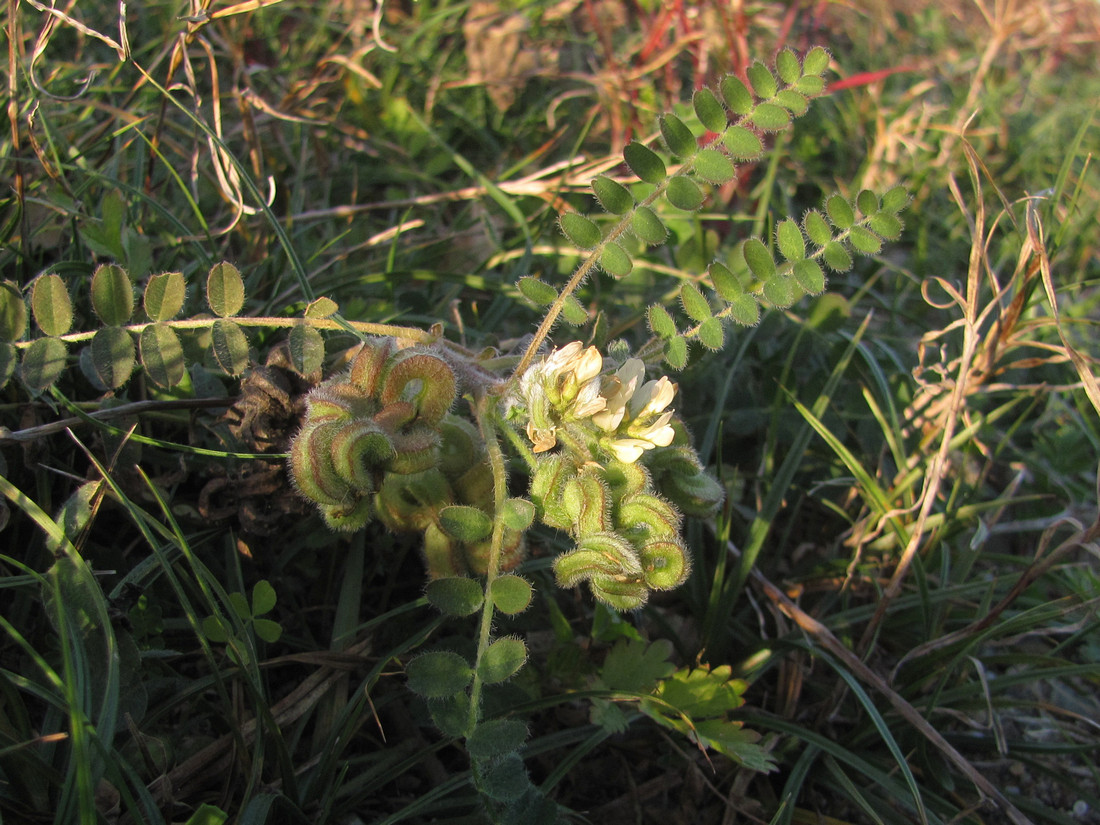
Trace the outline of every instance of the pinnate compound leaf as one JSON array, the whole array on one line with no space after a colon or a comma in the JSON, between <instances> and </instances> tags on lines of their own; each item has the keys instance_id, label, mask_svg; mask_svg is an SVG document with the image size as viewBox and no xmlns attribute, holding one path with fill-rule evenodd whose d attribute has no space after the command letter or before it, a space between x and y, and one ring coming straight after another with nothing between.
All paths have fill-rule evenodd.
<instances>
[{"instance_id":1,"label":"pinnate compound leaf","mask_svg":"<svg viewBox=\"0 0 1100 825\"><path fill-rule=\"evenodd\" d=\"M166 388L174 387L182 381L186 373L186 365L180 340L176 331L164 323L155 323L143 329L139 337L140 357L143 368L151 380L159 386Z\"/></svg>"},{"instance_id":2,"label":"pinnate compound leaf","mask_svg":"<svg viewBox=\"0 0 1100 825\"><path fill-rule=\"evenodd\" d=\"M567 212L561 216L560 223L563 232L572 243L580 249L590 249L598 245L603 236L598 227L594 222L575 212Z\"/></svg>"},{"instance_id":3,"label":"pinnate compound leaf","mask_svg":"<svg viewBox=\"0 0 1100 825\"><path fill-rule=\"evenodd\" d=\"M41 276L34 281L31 298L32 314L38 327L46 336L57 337L68 333L73 323L73 310L71 300L64 282L60 276L51 273Z\"/></svg>"},{"instance_id":4,"label":"pinnate compound leaf","mask_svg":"<svg viewBox=\"0 0 1100 825\"><path fill-rule=\"evenodd\" d=\"M849 229L855 222L855 213L848 201L838 194L834 194L826 200L826 211L831 221L838 229L845 230Z\"/></svg>"},{"instance_id":5,"label":"pinnate compound leaf","mask_svg":"<svg viewBox=\"0 0 1100 825\"><path fill-rule=\"evenodd\" d=\"M143 306L146 313L152 321L159 322L171 320L179 313L183 306L186 295L186 285L184 276L180 271L151 275L146 285L143 295Z\"/></svg>"},{"instance_id":6,"label":"pinnate compound leaf","mask_svg":"<svg viewBox=\"0 0 1100 825\"><path fill-rule=\"evenodd\" d=\"M304 318L319 319L327 318L337 313L339 309L338 305L333 299L322 296L310 302L306 308L304 314Z\"/></svg>"},{"instance_id":7,"label":"pinnate compound leaf","mask_svg":"<svg viewBox=\"0 0 1100 825\"><path fill-rule=\"evenodd\" d=\"M733 114L744 116L753 112L754 100L752 93L740 79L733 75L727 75L720 81L719 88L722 97Z\"/></svg>"},{"instance_id":8,"label":"pinnate compound leaf","mask_svg":"<svg viewBox=\"0 0 1100 825\"><path fill-rule=\"evenodd\" d=\"M90 291L93 308L96 314L106 326L120 326L128 322L134 309L133 289L128 274L118 265L100 265L93 274Z\"/></svg>"},{"instance_id":9,"label":"pinnate compound leaf","mask_svg":"<svg viewBox=\"0 0 1100 825\"><path fill-rule=\"evenodd\" d=\"M789 85L795 83L802 76L802 69L797 55L790 48L785 48L777 54L775 64L777 74L782 82Z\"/></svg>"},{"instance_id":10,"label":"pinnate compound leaf","mask_svg":"<svg viewBox=\"0 0 1100 825\"><path fill-rule=\"evenodd\" d=\"M588 312L580 302L574 295L568 295L563 303L561 315L564 321L572 326L580 326L588 322Z\"/></svg>"},{"instance_id":11,"label":"pinnate compound leaf","mask_svg":"<svg viewBox=\"0 0 1100 825\"><path fill-rule=\"evenodd\" d=\"M723 135L723 143L734 159L749 161L759 158L763 153L763 144L758 135L746 127L738 125L729 128Z\"/></svg>"},{"instance_id":12,"label":"pinnate compound leaf","mask_svg":"<svg viewBox=\"0 0 1100 825\"><path fill-rule=\"evenodd\" d=\"M624 186L611 178L604 175L600 175L593 179L591 185L596 198L604 209L610 213L620 215L629 212L634 206L635 201L629 190Z\"/></svg>"},{"instance_id":13,"label":"pinnate compound leaf","mask_svg":"<svg viewBox=\"0 0 1100 825\"><path fill-rule=\"evenodd\" d=\"M789 218L780 222L776 234L777 246L780 252L787 261L798 261L806 258L806 249L803 235L796 221Z\"/></svg>"},{"instance_id":14,"label":"pinnate compound leaf","mask_svg":"<svg viewBox=\"0 0 1100 825\"><path fill-rule=\"evenodd\" d=\"M214 357L219 366L226 374L234 376L242 374L248 365L248 342L244 332L238 324L230 320L221 318L213 322L211 332L211 340Z\"/></svg>"},{"instance_id":15,"label":"pinnate compound leaf","mask_svg":"<svg viewBox=\"0 0 1100 825\"><path fill-rule=\"evenodd\" d=\"M832 230L822 214L816 210L811 210L804 215L803 224L807 237L815 244L820 247L825 245L831 241L833 237Z\"/></svg>"},{"instance_id":16,"label":"pinnate compound leaf","mask_svg":"<svg viewBox=\"0 0 1100 825\"><path fill-rule=\"evenodd\" d=\"M770 69L763 62L756 61L745 70L749 82L757 98L768 101L776 95L778 88L776 80Z\"/></svg>"},{"instance_id":17,"label":"pinnate compound leaf","mask_svg":"<svg viewBox=\"0 0 1100 825\"><path fill-rule=\"evenodd\" d=\"M802 296L793 277L789 274L778 274L765 281L763 291L765 298L774 306L781 308L790 306Z\"/></svg>"},{"instance_id":18,"label":"pinnate compound leaf","mask_svg":"<svg viewBox=\"0 0 1100 825\"><path fill-rule=\"evenodd\" d=\"M753 125L764 131L780 131L789 125L791 118L790 112L778 104L772 103L760 103L754 110L750 118Z\"/></svg>"},{"instance_id":19,"label":"pinnate compound leaf","mask_svg":"<svg viewBox=\"0 0 1100 825\"><path fill-rule=\"evenodd\" d=\"M776 266L771 253L761 240L754 238L749 238L742 247L742 252L749 269L758 280L766 281L776 273Z\"/></svg>"},{"instance_id":20,"label":"pinnate compound leaf","mask_svg":"<svg viewBox=\"0 0 1100 825\"><path fill-rule=\"evenodd\" d=\"M680 292L680 299L686 313L697 323L712 317L710 305L700 290L692 282L685 282L682 286Z\"/></svg>"},{"instance_id":21,"label":"pinnate compound leaf","mask_svg":"<svg viewBox=\"0 0 1100 825\"><path fill-rule=\"evenodd\" d=\"M831 241L824 246L823 256L826 264L835 271L840 272L844 272L851 268L852 264L852 258L846 247L841 242L835 241Z\"/></svg>"},{"instance_id":22,"label":"pinnate compound leaf","mask_svg":"<svg viewBox=\"0 0 1100 825\"><path fill-rule=\"evenodd\" d=\"M446 577L433 580L427 583L425 594L429 602L442 613L453 616L466 616L474 613L481 608L484 600L483 588L479 582L473 579L464 577Z\"/></svg>"},{"instance_id":23,"label":"pinnate compound leaf","mask_svg":"<svg viewBox=\"0 0 1100 825\"><path fill-rule=\"evenodd\" d=\"M23 355L20 371L23 382L33 390L44 390L56 381L66 367L67 348L64 342L57 338L48 337L35 340Z\"/></svg>"},{"instance_id":24,"label":"pinnate compound leaf","mask_svg":"<svg viewBox=\"0 0 1100 825\"><path fill-rule=\"evenodd\" d=\"M659 125L662 136L671 153L685 160L692 157L698 149L696 140L690 129L676 116L670 113L659 117Z\"/></svg>"},{"instance_id":25,"label":"pinnate compound leaf","mask_svg":"<svg viewBox=\"0 0 1100 825\"><path fill-rule=\"evenodd\" d=\"M814 259L805 259L795 263L792 272L797 283L807 294L816 295L822 292L825 287L825 275L820 265Z\"/></svg>"},{"instance_id":26,"label":"pinnate compound leaf","mask_svg":"<svg viewBox=\"0 0 1100 825\"><path fill-rule=\"evenodd\" d=\"M631 218L631 227L635 235L647 245L656 246L664 243L668 235L668 229L652 209L646 206L638 206Z\"/></svg>"},{"instance_id":27,"label":"pinnate compound leaf","mask_svg":"<svg viewBox=\"0 0 1100 825\"><path fill-rule=\"evenodd\" d=\"M135 348L130 333L116 325L100 328L94 335L90 344L92 363L97 376L108 389L117 389L127 382L132 372L135 364Z\"/></svg>"},{"instance_id":28,"label":"pinnate compound leaf","mask_svg":"<svg viewBox=\"0 0 1100 825\"><path fill-rule=\"evenodd\" d=\"M664 350L664 358L673 369L681 370L687 366L688 356L688 348L686 340L680 336L668 339L665 343Z\"/></svg>"},{"instance_id":29,"label":"pinnate compound leaf","mask_svg":"<svg viewBox=\"0 0 1100 825\"><path fill-rule=\"evenodd\" d=\"M852 246L861 253L871 255L879 252L882 245L881 239L871 231L865 227L857 224L851 227L849 234L849 240Z\"/></svg>"},{"instance_id":30,"label":"pinnate compound leaf","mask_svg":"<svg viewBox=\"0 0 1100 825\"><path fill-rule=\"evenodd\" d=\"M520 291L527 299L538 305L547 306L551 304L557 299L558 293L554 287L532 276L523 276L517 284Z\"/></svg>"},{"instance_id":31,"label":"pinnate compound leaf","mask_svg":"<svg viewBox=\"0 0 1100 825\"><path fill-rule=\"evenodd\" d=\"M661 184L667 176L665 164L657 154L639 142L634 141L625 146L623 153L624 159L628 166L642 181L653 184Z\"/></svg>"},{"instance_id":32,"label":"pinnate compound leaf","mask_svg":"<svg viewBox=\"0 0 1100 825\"><path fill-rule=\"evenodd\" d=\"M717 133L721 132L727 127L727 117L725 108L712 91L704 87L696 91L692 101L694 110L700 121L707 130Z\"/></svg>"},{"instance_id":33,"label":"pinnate compound leaf","mask_svg":"<svg viewBox=\"0 0 1100 825\"><path fill-rule=\"evenodd\" d=\"M703 321L700 325L697 332L697 339L707 349L713 351L721 350L724 345L724 329L721 320L716 317L711 317Z\"/></svg>"},{"instance_id":34,"label":"pinnate compound leaf","mask_svg":"<svg viewBox=\"0 0 1100 825\"><path fill-rule=\"evenodd\" d=\"M443 698L458 694L465 690L473 676L473 671L466 660L458 654L450 651L435 651L421 655L410 661L406 667L406 673L409 689L418 694L427 698Z\"/></svg>"},{"instance_id":35,"label":"pinnate compound leaf","mask_svg":"<svg viewBox=\"0 0 1100 825\"><path fill-rule=\"evenodd\" d=\"M26 330L28 315L26 305L18 286L12 282L6 280L0 283L0 341L11 342L17 341L22 338Z\"/></svg>"},{"instance_id":36,"label":"pinnate compound leaf","mask_svg":"<svg viewBox=\"0 0 1100 825\"><path fill-rule=\"evenodd\" d=\"M485 684L494 684L505 681L517 672L527 660L527 649L525 644L520 638L507 637L494 640L486 650L478 666L478 674Z\"/></svg>"},{"instance_id":37,"label":"pinnate compound leaf","mask_svg":"<svg viewBox=\"0 0 1100 825\"><path fill-rule=\"evenodd\" d=\"M623 278L632 271L633 261L627 252L616 242L608 242L601 253L600 258L600 266L609 274L616 278Z\"/></svg>"},{"instance_id":38,"label":"pinnate compound leaf","mask_svg":"<svg viewBox=\"0 0 1100 825\"><path fill-rule=\"evenodd\" d=\"M288 337L288 348L293 368L303 376L320 371L322 367L325 353L325 344L324 339L320 332L314 328L303 323L292 328Z\"/></svg>"},{"instance_id":39,"label":"pinnate compound leaf","mask_svg":"<svg viewBox=\"0 0 1100 825\"><path fill-rule=\"evenodd\" d=\"M878 196L872 190L864 189L857 194L856 204L858 208L865 216L869 216L878 212L880 208Z\"/></svg>"},{"instance_id":40,"label":"pinnate compound leaf","mask_svg":"<svg viewBox=\"0 0 1100 825\"><path fill-rule=\"evenodd\" d=\"M226 318L237 315L244 305L245 295L244 284L238 269L225 261L213 266L208 274L206 285L206 293L207 301L214 314L222 318Z\"/></svg>"},{"instance_id":41,"label":"pinnate compound leaf","mask_svg":"<svg viewBox=\"0 0 1100 825\"><path fill-rule=\"evenodd\" d=\"M649 326L652 332L659 337L665 339L669 339L674 338L677 334L677 329L674 320L664 307L658 304L654 304L649 307L647 314Z\"/></svg>"},{"instance_id":42,"label":"pinnate compound leaf","mask_svg":"<svg viewBox=\"0 0 1100 825\"><path fill-rule=\"evenodd\" d=\"M829 66L830 58L829 52L821 46L814 46L806 55L803 59L802 66L803 75L823 75Z\"/></svg>"},{"instance_id":43,"label":"pinnate compound leaf","mask_svg":"<svg viewBox=\"0 0 1100 825\"><path fill-rule=\"evenodd\" d=\"M675 175L669 180L666 195L670 203L677 208L687 211L694 211L699 209L703 204L705 196L699 185L685 175Z\"/></svg>"},{"instance_id":44,"label":"pinnate compound leaf","mask_svg":"<svg viewBox=\"0 0 1100 825\"><path fill-rule=\"evenodd\" d=\"M481 722L466 741L466 749L471 759L483 762L518 751L527 738L527 726L521 721L509 719L494 719Z\"/></svg>"},{"instance_id":45,"label":"pinnate compound leaf","mask_svg":"<svg viewBox=\"0 0 1100 825\"><path fill-rule=\"evenodd\" d=\"M693 170L701 178L711 183L722 184L732 180L737 173L732 160L720 151L712 148L707 148L699 151L696 155L693 162Z\"/></svg>"},{"instance_id":46,"label":"pinnate compound leaf","mask_svg":"<svg viewBox=\"0 0 1100 825\"><path fill-rule=\"evenodd\" d=\"M530 583L522 577L514 574L503 574L494 579L490 586L490 596L496 609L506 615L515 615L527 609L533 597L533 591Z\"/></svg>"},{"instance_id":47,"label":"pinnate compound leaf","mask_svg":"<svg viewBox=\"0 0 1100 825\"><path fill-rule=\"evenodd\" d=\"M491 518L488 514L476 507L464 505L453 505L442 508L439 512L439 525L450 536L463 542L476 543L486 538L491 534L493 523Z\"/></svg>"}]
</instances>

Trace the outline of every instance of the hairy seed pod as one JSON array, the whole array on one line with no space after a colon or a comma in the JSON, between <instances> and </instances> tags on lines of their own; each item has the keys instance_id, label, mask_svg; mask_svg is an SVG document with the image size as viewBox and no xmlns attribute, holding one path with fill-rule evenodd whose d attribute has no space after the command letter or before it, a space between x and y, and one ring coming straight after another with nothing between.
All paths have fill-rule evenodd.
<instances>
[{"instance_id":1,"label":"hairy seed pod","mask_svg":"<svg viewBox=\"0 0 1100 825\"><path fill-rule=\"evenodd\" d=\"M390 461L387 469L392 473L403 474L417 473L436 467L439 462L439 434L432 428L425 425L416 425L401 433L392 435L392 442L396 452Z\"/></svg>"},{"instance_id":2,"label":"hairy seed pod","mask_svg":"<svg viewBox=\"0 0 1100 825\"><path fill-rule=\"evenodd\" d=\"M484 445L477 429L472 422L449 413L441 422L439 429L441 435L440 456L440 469L449 478L456 478L467 472L470 468L483 463Z\"/></svg>"},{"instance_id":3,"label":"hairy seed pod","mask_svg":"<svg viewBox=\"0 0 1100 825\"><path fill-rule=\"evenodd\" d=\"M564 588L572 587L596 575L619 576L629 578L640 578L642 574L641 564L633 548L628 541L616 533L606 532L583 537L578 542L576 549L559 555L555 560L553 567L558 584Z\"/></svg>"},{"instance_id":4,"label":"hairy seed pod","mask_svg":"<svg viewBox=\"0 0 1100 825\"><path fill-rule=\"evenodd\" d=\"M417 417L417 409L412 403L405 401L396 401L383 406L374 416L374 420L380 428L390 433L396 433L410 425Z\"/></svg>"},{"instance_id":5,"label":"hairy seed pod","mask_svg":"<svg viewBox=\"0 0 1100 825\"><path fill-rule=\"evenodd\" d=\"M607 576L596 576L588 583L595 598L615 609L622 611L634 610L644 605L648 599L649 592L643 583L635 580L624 580Z\"/></svg>"},{"instance_id":6,"label":"hairy seed pod","mask_svg":"<svg viewBox=\"0 0 1100 825\"><path fill-rule=\"evenodd\" d=\"M393 340L389 338L379 338L365 341L352 361L348 378L349 382L367 396L373 397L377 394L379 387L379 380L393 349Z\"/></svg>"},{"instance_id":7,"label":"hairy seed pod","mask_svg":"<svg viewBox=\"0 0 1100 825\"><path fill-rule=\"evenodd\" d=\"M375 411L375 404L354 387L342 381L330 381L318 385L306 397L307 413L307 420L311 422L336 421L369 416Z\"/></svg>"},{"instance_id":8,"label":"hairy seed pod","mask_svg":"<svg viewBox=\"0 0 1100 825\"><path fill-rule=\"evenodd\" d=\"M571 530L574 535L580 537L596 533L606 532L610 526L610 498L606 484L595 472L583 472L566 481L561 496L562 505L572 523Z\"/></svg>"},{"instance_id":9,"label":"hairy seed pod","mask_svg":"<svg viewBox=\"0 0 1100 825\"><path fill-rule=\"evenodd\" d=\"M429 577L433 579L439 578L465 576L468 572L457 542L440 529L435 522L430 522L424 530L424 539L422 550Z\"/></svg>"},{"instance_id":10,"label":"hairy seed pod","mask_svg":"<svg viewBox=\"0 0 1100 825\"><path fill-rule=\"evenodd\" d=\"M493 477L491 468L487 461L483 461L470 467L455 480L453 485L457 496L461 503L478 507L487 511L492 511L494 504Z\"/></svg>"},{"instance_id":11,"label":"hairy seed pod","mask_svg":"<svg viewBox=\"0 0 1100 825\"><path fill-rule=\"evenodd\" d=\"M603 468L603 474L614 501L619 501L632 494L647 489L650 481L650 476L644 465L640 462L625 463L617 461L610 461Z\"/></svg>"},{"instance_id":12,"label":"hairy seed pod","mask_svg":"<svg viewBox=\"0 0 1100 825\"><path fill-rule=\"evenodd\" d=\"M669 473L658 478L658 485L665 496L680 510L687 515L698 518L712 517L721 505L725 497L725 491L720 483L701 469L693 475L684 475L677 473Z\"/></svg>"},{"instance_id":13,"label":"hairy seed pod","mask_svg":"<svg viewBox=\"0 0 1100 825\"><path fill-rule=\"evenodd\" d=\"M682 517L669 503L650 493L635 493L620 502L615 513L615 524L618 529L628 532L632 538L636 536L643 538L671 536L678 536Z\"/></svg>"},{"instance_id":14,"label":"hairy seed pod","mask_svg":"<svg viewBox=\"0 0 1100 825\"><path fill-rule=\"evenodd\" d=\"M436 520L438 511L443 507L453 503L453 493L445 478L437 469L433 469L413 474L387 474L374 501L379 520L394 531L421 531Z\"/></svg>"},{"instance_id":15,"label":"hairy seed pod","mask_svg":"<svg viewBox=\"0 0 1100 825\"><path fill-rule=\"evenodd\" d=\"M392 356L383 377L379 398L383 405L402 400L412 402L417 409L419 418L431 425L437 424L449 410L455 400L456 384L454 372L448 364L438 356L423 351L407 350Z\"/></svg>"},{"instance_id":16,"label":"hairy seed pod","mask_svg":"<svg viewBox=\"0 0 1100 825\"><path fill-rule=\"evenodd\" d=\"M353 532L365 527L373 518L373 508L370 498L365 497L357 499L351 499L347 502L339 504L319 504L319 509L326 523L330 529L346 532Z\"/></svg>"},{"instance_id":17,"label":"hairy seed pod","mask_svg":"<svg viewBox=\"0 0 1100 825\"><path fill-rule=\"evenodd\" d=\"M562 455L539 456L531 483L529 496L536 509L536 517L544 524L562 530L570 530L574 523L561 501L562 491L567 480L575 475L576 471L572 463Z\"/></svg>"},{"instance_id":18,"label":"hairy seed pod","mask_svg":"<svg viewBox=\"0 0 1100 825\"><path fill-rule=\"evenodd\" d=\"M361 494L368 494L374 492L375 478L383 468L389 465L396 453L390 438L370 419L357 419L342 424L332 441L332 457L335 471Z\"/></svg>"},{"instance_id":19,"label":"hairy seed pod","mask_svg":"<svg viewBox=\"0 0 1100 825\"><path fill-rule=\"evenodd\" d=\"M682 584L690 573L690 563L686 550L677 538L658 538L644 543L639 549L645 583L650 589L659 590L672 589Z\"/></svg>"},{"instance_id":20,"label":"hairy seed pod","mask_svg":"<svg viewBox=\"0 0 1100 825\"><path fill-rule=\"evenodd\" d=\"M527 549L525 535L522 531L506 529L504 531L498 569L502 572L511 570L518 566L525 558ZM465 558L470 569L475 575L486 575L488 568L488 564L491 547L491 538L486 540L465 546L464 550Z\"/></svg>"},{"instance_id":21,"label":"hairy seed pod","mask_svg":"<svg viewBox=\"0 0 1100 825\"><path fill-rule=\"evenodd\" d=\"M318 504L340 505L354 498L351 486L335 471L331 449L333 440L340 428L340 422L324 421L308 424L298 433L291 445L289 464L290 474L298 491L307 498Z\"/></svg>"}]
</instances>

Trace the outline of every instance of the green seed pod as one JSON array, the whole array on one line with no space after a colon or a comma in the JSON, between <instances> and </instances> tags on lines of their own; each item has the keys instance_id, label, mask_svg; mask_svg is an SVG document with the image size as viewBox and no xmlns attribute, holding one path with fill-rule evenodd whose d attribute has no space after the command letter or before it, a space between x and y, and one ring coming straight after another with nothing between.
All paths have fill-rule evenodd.
<instances>
[{"instance_id":1,"label":"green seed pod","mask_svg":"<svg viewBox=\"0 0 1100 825\"><path fill-rule=\"evenodd\" d=\"M664 590L676 588L685 581L690 571L690 563L685 549L678 538L659 538L647 542L641 546L639 550L646 586L655 590Z\"/></svg>"},{"instance_id":2,"label":"green seed pod","mask_svg":"<svg viewBox=\"0 0 1100 825\"><path fill-rule=\"evenodd\" d=\"M377 394L379 386L379 379L385 366L391 355L393 347L393 340L389 338L377 338L365 342L352 361L349 376L349 382L366 395L372 397Z\"/></svg>"},{"instance_id":3,"label":"green seed pod","mask_svg":"<svg viewBox=\"0 0 1100 825\"><path fill-rule=\"evenodd\" d=\"M454 372L444 360L437 356L423 351L405 350L392 357L384 374L379 398L383 405L402 400L412 402L417 409L419 418L432 425L437 424L449 410L454 401L456 393L456 384Z\"/></svg>"},{"instance_id":4,"label":"green seed pod","mask_svg":"<svg viewBox=\"0 0 1100 825\"><path fill-rule=\"evenodd\" d=\"M447 415L442 421L439 428L441 437L439 469L449 478L457 478L484 461L484 446L476 427L469 420L453 415Z\"/></svg>"},{"instance_id":5,"label":"green seed pod","mask_svg":"<svg viewBox=\"0 0 1100 825\"><path fill-rule=\"evenodd\" d=\"M381 429L389 433L396 433L410 424L416 419L417 413L416 407L412 403L405 401L396 401L386 405L373 416L374 420Z\"/></svg>"},{"instance_id":6,"label":"green seed pod","mask_svg":"<svg viewBox=\"0 0 1100 825\"><path fill-rule=\"evenodd\" d=\"M441 530L434 522L429 522L424 531L424 542L422 546L422 550L429 577L433 579L460 576L465 576L467 572L466 566L458 547L458 543Z\"/></svg>"},{"instance_id":7,"label":"green seed pod","mask_svg":"<svg viewBox=\"0 0 1100 825\"><path fill-rule=\"evenodd\" d=\"M636 609L644 605L650 595L643 582L632 580L621 580L616 578L604 576L596 576L589 583L591 591L596 598L615 609L625 611Z\"/></svg>"},{"instance_id":8,"label":"green seed pod","mask_svg":"<svg viewBox=\"0 0 1100 825\"><path fill-rule=\"evenodd\" d=\"M614 501L620 501L634 493L647 489L650 482L650 476L644 465L640 462L625 463L617 461L610 461L604 467L603 475Z\"/></svg>"},{"instance_id":9,"label":"green seed pod","mask_svg":"<svg viewBox=\"0 0 1100 825\"><path fill-rule=\"evenodd\" d=\"M453 503L453 493L445 478L438 470L433 468L422 472L404 475L398 474L387 474L374 500L377 517L390 529L400 531L424 531L430 523L434 523L439 509Z\"/></svg>"},{"instance_id":10,"label":"green seed pod","mask_svg":"<svg viewBox=\"0 0 1100 825\"><path fill-rule=\"evenodd\" d=\"M396 452L390 461L387 469L394 473L401 474L417 473L437 466L439 461L439 434L429 426L417 425L404 432L391 437Z\"/></svg>"},{"instance_id":11,"label":"green seed pod","mask_svg":"<svg viewBox=\"0 0 1100 825\"><path fill-rule=\"evenodd\" d=\"M669 473L660 477L658 483L662 493L682 512L692 517L705 518L712 516L721 505L725 497L724 488L713 478L701 470L693 475L685 475L678 473Z\"/></svg>"},{"instance_id":12,"label":"green seed pod","mask_svg":"<svg viewBox=\"0 0 1100 825\"><path fill-rule=\"evenodd\" d=\"M340 505L354 498L351 486L335 470L331 449L333 440L340 428L340 422L323 421L308 424L298 433L291 445L289 464L291 478L300 493L317 504Z\"/></svg>"},{"instance_id":13,"label":"green seed pod","mask_svg":"<svg viewBox=\"0 0 1100 825\"><path fill-rule=\"evenodd\" d=\"M636 493L620 502L615 514L616 527L628 533L632 538L675 537L679 535L681 516L669 503L652 494L646 493Z\"/></svg>"},{"instance_id":14,"label":"green seed pod","mask_svg":"<svg viewBox=\"0 0 1100 825\"><path fill-rule=\"evenodd\" d=\"M580 537L607 531L610 525L610 498L606 484L595 472L583 472L565 482L561 497L562 504L571 523L571 532L576 536Z\"/></svg>"},{"instance_id":15,"label":"green seed pod","mask_svg":"<svg viewBox=\"0 0 1100 825\"><path fill-rule=\"evenodd\" d=\"M524 533L520 531L504 529L499 569L502 572L514 569L523 561L526 556L527 547ZM464 547L465 559L471 571L477 575L485 575L487 571L491 544L491 538Z\"/></svg>"},{"instance_id":16,"label":"green seed pod","mask_svg":"<svg viewBox=\"0 0 1100 825\"><path fill-rule=\"evenodd\" d=\"M317 386L308 395L306 400L308 421L313 422L344 420L351 418L370 417L375 411L375 404L357 389L346 382L330 380Z\"/></svg>"},{"instance_id":17,"label":"green seed pod","mask_svg":"<svg viewBox=\"0 0 1100 825\"><path fill-rule=\"evenodd\" d=\"M558 556L554 563L555 575L559 586L566 588L574 586L585 580L597 575L638 578L642 575L641 563L629 542L617 533L605 532L582 537L575 549Z\"/></svg>"},{"instance_id":18,"label":"green seed pod","mask_svg":"<svg viewBox=\"0 0 1100 825\"><path fill-rule=\"evenodd\" d=\"M491 466L485 460L479 463L468 467L467 471L458 477L453 484L457 496L461 503L479 507L487 511L492 511L494 504L493 478Z\"/></svg>"},{"instance_id":19,"label":"green seed pod","mask_svg":"<svg viewBox=\"0 0 1100 825\"><path fill-rule=\"evenodd\" d=\"M345 532L353 532L363 528L373 519L373 507L369 497L363 497L339 504L319 504L320 511L329 529Z\"/></svg>"},{"instance_id":20,"label":"green seed pod","mask_svg":"<svg viewBox=\"0 0 1100 825\"><path fill-rule=\"evenodd\" d=\"M562 503L562 491L567 480L575 475L576 471L573 465L565 457L557 455L543 455L538 458L537 467L532 478L529 497L536 509L536 517L544 524L562 530L569 530L574 524Z\"/></svg>"},{"instance_id":21,"label":"green seed pod","mask_svg":"<svg viewBox=\"0 0 1100 825\"><path fill-rule=\"evenodd\" d=\"M342 424L332 441L331 447L334 470L361 494L373 493L377 474L391 462L396 453L390 438L370 419L359 419Z\"/></svg>"}]
</instances>

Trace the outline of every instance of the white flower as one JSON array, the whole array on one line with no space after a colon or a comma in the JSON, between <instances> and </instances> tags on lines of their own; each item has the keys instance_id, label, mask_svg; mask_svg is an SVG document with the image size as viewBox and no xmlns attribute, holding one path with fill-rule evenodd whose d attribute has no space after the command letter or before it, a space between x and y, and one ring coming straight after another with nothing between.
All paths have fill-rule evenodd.
<instances>
[{"instance_id":1,"label":"white flower","mask_svg":"<svg viewBox=\"0 0 1100 825\"><path fill-rule=\"evenodd\" d=\"M595 347L583 348L582 342L576 341L552 352L544 359L531 366L520 380L520 392L525 401L529 417L526 430L536 453L548 451L557 444L556 430L562 423L586 419L604 410L607 401L600 393L603 358Z\"/></svg>"},{"instance_id":2,"label":"white flower","mask_svg":"<svg viewBox=\"0 0 1100 825\"><path fill-rule=\"evenodd\" d=\"M609 432L615 431L624 417L628 403L634 394L636 388L644 378L645 367L641 359L628 359L613 376L608 376L605 380L601 391L606 400L604 410L592 417L595 424L602 429Z\"/></svg>"}]
</instances>

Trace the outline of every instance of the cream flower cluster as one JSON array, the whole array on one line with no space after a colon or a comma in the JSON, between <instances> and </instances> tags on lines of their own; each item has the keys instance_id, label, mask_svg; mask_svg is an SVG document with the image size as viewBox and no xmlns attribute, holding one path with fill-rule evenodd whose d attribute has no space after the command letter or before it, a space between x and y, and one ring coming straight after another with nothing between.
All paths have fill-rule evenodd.
<instances>
[{"instance_id":1,"label":"cream flower cluster","mask_svg":"<svg viewBox=\"0 0 1100 825\"><path fill-rule=\"evenodd\" d=\"M639 359L628 359L614 374L603 374L603 358L595 347L584 348L581 342L573 342L557 350L528 369L520 380L520 393L528 415L526 430L536 454L555 448L568 425L589 422L597 428L597 442L622 463L633 463L647 450L671 444L675 434L670 424L674 412L667 409L678 388L666 377L646 382L644 363Z\"/></svg>"}]
</instances>

